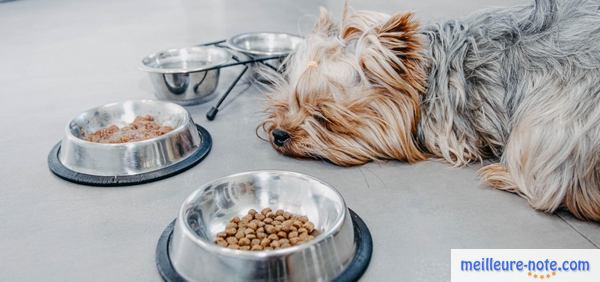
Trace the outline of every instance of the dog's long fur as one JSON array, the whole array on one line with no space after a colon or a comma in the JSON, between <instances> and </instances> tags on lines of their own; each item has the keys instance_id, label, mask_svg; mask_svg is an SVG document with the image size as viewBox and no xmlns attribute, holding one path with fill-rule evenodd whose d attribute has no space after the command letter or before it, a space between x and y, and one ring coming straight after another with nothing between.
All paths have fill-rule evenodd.
<instances>
[{"instance_id":1,"label":"dog's long fur","mask_svg":"<svg viewBox=\"0 0 600 282\"><path fill-rule=\"evenodd\" d=\"M268 117L261 126L269 133L278 128L291 136L282 146L272 145L276 150L292 156L322 158L339 165L355 165L378 159L394 159L415 162L433 155L460 167L474 161L491 160L496 162L481 169L482 179L493 187L517 193L525 197L534 208L548 212L564 207L580 218L600 221L600 1L573 0L569 1L537 0L531 6L483 11L465 19L427 26L421 29L409 13L388 16L374 12L358 11L342 19L341 25L335 24L323 10L313 33L308 35L305 44L287 62L283 78L272 77L274 87L267 104Z\"/></svg>"}]
</instances>

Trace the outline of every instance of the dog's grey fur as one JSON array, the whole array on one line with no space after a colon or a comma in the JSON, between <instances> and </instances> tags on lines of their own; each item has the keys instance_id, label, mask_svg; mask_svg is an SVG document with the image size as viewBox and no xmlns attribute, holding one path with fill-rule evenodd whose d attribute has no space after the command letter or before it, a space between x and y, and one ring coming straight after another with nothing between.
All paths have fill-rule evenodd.
<instances>
[{"instance_id":1,"label":"dog's grey fur","mask_svg":"<svg viewBox=\"0 0 600 282\"><path fill-rule=\"evenodd\" d=\"M533 207L550 212L565 204L578 216L600 220L600 22L599 1L574 0L570 1L536 0L533 6L484 11L461 21L453 21L426 27L424 33L429 41L426 47L429 72L427 91L422 101L422 118L419 124L417 138L430 152L456 165L484 159L499 159L499 163L482 170L485 180L502 182L497 187L519 193L528 199Z\"/></svg>"},{"instance_id":2,"label":"dog's grey fur","mask_svg":"<svg viewBox=\"0 0 600 282\"><path fill-rule=\"evenodd\" d=\"M457 166L484 160L494 162L481 170L482 179L493 187L517 193L525 197L534 208L548 212L566 206L576 217L600 221L600 0L536 0L532 5L482 11L465 19L427 26L420 29L409 12L391 16L369 11L358 11L343 17L340 25L335 24L323 9L313 32L306 37L306 41L286 63L285 79L276 79L267 103L267 117L262 126L275 149L287 155L326 159L338 165L356 165L379 159L394 159L415 162L433 155ZM285 139L275 142L274 130L286 132Z\"/></svg>"}]
</instances>

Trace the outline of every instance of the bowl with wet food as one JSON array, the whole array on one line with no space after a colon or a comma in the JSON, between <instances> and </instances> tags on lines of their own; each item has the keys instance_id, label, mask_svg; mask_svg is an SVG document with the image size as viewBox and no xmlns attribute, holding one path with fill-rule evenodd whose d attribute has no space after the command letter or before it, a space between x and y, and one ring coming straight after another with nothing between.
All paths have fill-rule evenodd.
<instances>
[{"instance_id":1,"label":"bowl with wet food","mask_svg":"<svg viewBox=\"0 0 600 282\"><path fill-rule=\"evenodd\" d=\"M149 100L133 100L104 105L83 112L78 115L67 124L63 138L56 151L56 157L51 154L48 158L55 157L62 168L75 174L111 177L120 177L147 174L179 164L195 154L203 147L206 142L211 142L210 137L202 134L203 130L195 124L187 110L176 104L168 102Z\"/></svg>"}]
</instances>

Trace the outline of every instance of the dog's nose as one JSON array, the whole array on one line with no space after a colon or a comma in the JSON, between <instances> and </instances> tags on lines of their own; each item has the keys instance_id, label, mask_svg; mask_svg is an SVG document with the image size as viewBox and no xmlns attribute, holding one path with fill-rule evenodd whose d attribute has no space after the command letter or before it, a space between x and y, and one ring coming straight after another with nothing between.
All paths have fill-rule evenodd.
<instances>
[{"instance_id":1,"label":"dog's nose","mask_svg":"<svg viewBox=\"0 0 600 282\"><path fill-rule=\"evenodd\" d=\"M272 134L274 139L274 143L278 146L283 146L285 141L289 139L290 137L289 133L286 132L286 131L279 129L274 129L272 132Z\"/></svg>"}]
</instances>

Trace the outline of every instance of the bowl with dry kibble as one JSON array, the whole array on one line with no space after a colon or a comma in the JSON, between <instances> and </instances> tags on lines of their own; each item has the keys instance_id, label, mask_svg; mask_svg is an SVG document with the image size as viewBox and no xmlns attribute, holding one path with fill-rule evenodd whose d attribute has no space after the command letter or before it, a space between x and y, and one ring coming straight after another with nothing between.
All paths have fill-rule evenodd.
<instances>
[{"instance_id":1,"label":"bowl with dry kibble","mask_svg":"<svg viewBox=\"0 0 600 282\"><path fill-rule=\"evenodd\" d=\"M358 279L367 268L372 251L372 239L366 224L351 210L347 208L343 198L333 187L313 177L303 174L285 171L252 171L232 175L211 181L203 185L186 199L179 210L178 216L164 231L158 242L156 256L159 273L167 281L353 281Z\"/></svg>"}]
</instances>

